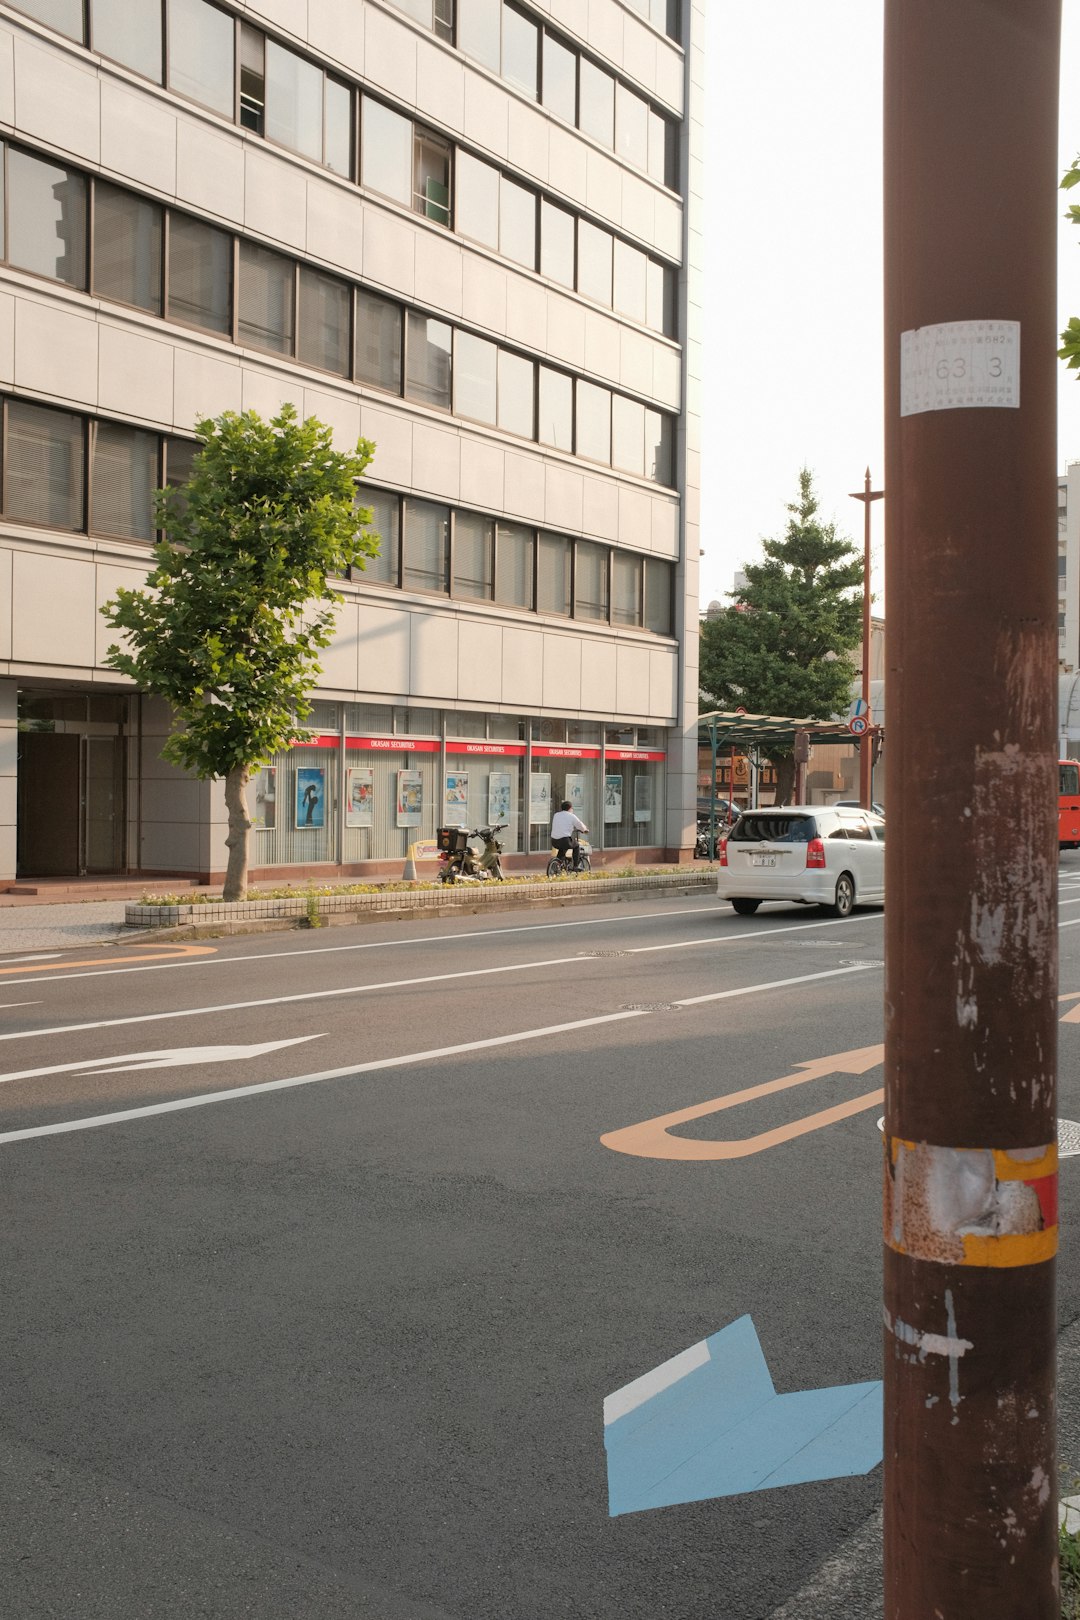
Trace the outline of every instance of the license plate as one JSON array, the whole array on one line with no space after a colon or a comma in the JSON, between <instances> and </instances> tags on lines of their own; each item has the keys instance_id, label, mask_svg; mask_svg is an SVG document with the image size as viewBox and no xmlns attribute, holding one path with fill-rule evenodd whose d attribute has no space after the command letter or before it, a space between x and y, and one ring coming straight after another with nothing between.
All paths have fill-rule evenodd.
<instances>
[{"instance_id":1,"label":"license plate","mask_svg":"<svg viewBox=\"0 0 1080 1620\"><path fill-rule=\"evenodd\" d=\"M776 863L775 856L755 855L751 857L751 864L756 867L774 867Z\"/></svg>"}]
</instances>

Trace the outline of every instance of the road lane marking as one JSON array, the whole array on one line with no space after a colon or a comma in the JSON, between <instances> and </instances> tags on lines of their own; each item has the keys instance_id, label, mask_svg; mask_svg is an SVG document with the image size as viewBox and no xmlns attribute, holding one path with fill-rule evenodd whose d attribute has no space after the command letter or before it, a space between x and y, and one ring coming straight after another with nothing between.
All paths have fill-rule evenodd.
<instances>
[{"instance_id":1,"label":"road lane marking","mask_svg":"<svg viewBox=\"0 0 1080 1620\"><path fill-rule=\"evenodd\" d=\"M12 1003L0 1003L0 1011L33 1005L39 1005L43 1003L39 1000L29 1000Z\"/></svg>"},{"instance_id":2,"label":"road lane marking","mask_svg":"<svg viewBox=\"0 0 1080 1620\"><path fill-rule=\"evenodd\" d=\"M0 1133L0 1144L46 1135L68 1133L223 1101L395 1068L561 1034L652 1015L640 1009L623 1009L616 1012L530 1030L333 1069L306 1076L294 1077L172 1100L106 1115ZM740 991L724 992L730 996L755 994L768 990L783 989L834 975L829 971L745 987ZM851 968L839 971L850 973L866 970Z\"/></svg>"},{"instance_id":3,"label":"road lane marking","mask_svg":"<svg viewBox=\"0 0 1080 1620\"><path fill-rule=\"evenodd\" d=\"M63 952L55 952L51 953L37 953L21 956L3 958L3 965L10 965L18 963L49 961L57 960L62 958Z\"/></svg>"},{"instance_id":4,"label":"road lane marking","mask_svg":"<svg viewBox=\"0 0 1080 1620\"><path fill-rule=\"evenodd\" d=\"M79 969L86 967L96 967L107 963L146 962L161 958L185 957L215 955L217 951L217 946L182 945L176 944L169 947L162 945L150 945L140 948L144 951L156 953L150 957L144 956L100 958L67 963L65 973L56 977L66 979ZM41 964L34 966L0 966L0 975L16 975L20 977L33 973L41 973L52 969L52 960L46 966ZM25 962L33 959L24 958L15 960ZM34 982L55 982L52 980L40 980ZM85 976L100 976L94 974Z\"/></svg>"},{"instance_id":5,"label":"road lane marking","mask_svg":"<svg viewBox=\"0 0 1080 1620\"><path fill-rule=\"evenodd\" d=\"M251 1045L224 1045L182 1048L121 1054L94 1059L82 1059L0 1075L0 1084L70 1072L77 1077L90 1077L97 1074L128 1073L145 1070L247 1060L287 1047L326 1037L324 1032L289 1039ZM122 1067L103 1067L103 1065L122 1065Z\"/></svg>"}]
</instances>

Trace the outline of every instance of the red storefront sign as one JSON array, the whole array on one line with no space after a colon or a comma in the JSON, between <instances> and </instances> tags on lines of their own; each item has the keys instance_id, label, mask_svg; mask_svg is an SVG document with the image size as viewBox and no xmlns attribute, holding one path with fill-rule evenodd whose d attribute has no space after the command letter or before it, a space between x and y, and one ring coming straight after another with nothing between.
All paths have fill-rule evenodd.
<instances>
[{"instance_id":1,"label":"red storefront sign","mask_svg":"<svg viewBox=\"0 0 1080 1620\"><path fill-rule=\"evenodd\" d=\"M646 762L663 761L667 758L665 752L652 750L626 749L612 749L608 748L606 756L608 761L641 761Z\"/></svg>"},{"instance_id":2,"label":"red storefront sign","mask_svg":"<svg viewBox=\"0 0 1080 1620\"><path fill-rule=\"evenodd\" d=\"M525 744L505 743L491 743L476 741L448 741L446 745L447 753L471 755L524 757L526 751Z\"/></svg>"},{"instance_id":3,"label":"red storefront sign","mask_svg":"<svg viewBox=\"0 0 1080 1620\"><path fill-rule=\"evenodd\" d=\"M340 744L340 737L336 734L325 734L316 736L311 736L294 741L291 746L295 748L338 748Z\"/></svg>"},{"instance_id":4,"label":"red storefront sign","mask_svg":"<svg viewBox=\"0 0 1080 1620\"><path fill-rule=\"evenodd\" d=\"M533 747L533 757L548 758L593 759L600 759L600 748L580 748L540 745Z\"/></svg>"},{"instance_id":5,"label":"red storefront sign","mask_svg":"<svg viewBox=\"0 0 1080 1620\"><path fill-rule=\"evenodd\" d=\"M347 748L391 752L422 753L438 753L440 746L437 741L402 737L363 737L347 736L345 740Z\"/></svg>"}]
</instances>

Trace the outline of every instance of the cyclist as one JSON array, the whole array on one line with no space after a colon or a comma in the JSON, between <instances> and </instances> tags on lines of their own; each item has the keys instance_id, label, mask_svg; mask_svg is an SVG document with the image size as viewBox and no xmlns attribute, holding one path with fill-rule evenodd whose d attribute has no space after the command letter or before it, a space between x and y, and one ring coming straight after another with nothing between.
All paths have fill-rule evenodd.
<instances>
[{"instance_id":1,"label":"cyclist","mask_svg":"<svg viewBox=\"0 0 1080 1620\"><path fill-rule=\"evenodd\" d=\"M573 812L570 800L564 800L553 816L551 827L551 843L559 852L560 857L565 859L571 848L573 853L573 869L576 873L580 868L580 857L577 836L579 832L588 833L588 826Z\"/></svg>"}]
</instances>

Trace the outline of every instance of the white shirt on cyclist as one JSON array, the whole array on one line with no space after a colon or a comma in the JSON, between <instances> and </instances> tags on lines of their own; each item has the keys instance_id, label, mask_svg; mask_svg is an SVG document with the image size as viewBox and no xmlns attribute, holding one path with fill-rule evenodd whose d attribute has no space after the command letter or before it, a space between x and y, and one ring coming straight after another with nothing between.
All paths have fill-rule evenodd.
<instances>
[{"instance_id":1,"label":"white shirt on cyclist","mask_svg":"<svg viewBox=\"0 0 1080 1620\"><path fill-rule=\"evenodd\" d=\"M572 837L575 831L588 832L587 825L572 811L557 810L553 815L551 827L551 836L553 840Z\"/></svg>"}]
</instances>

